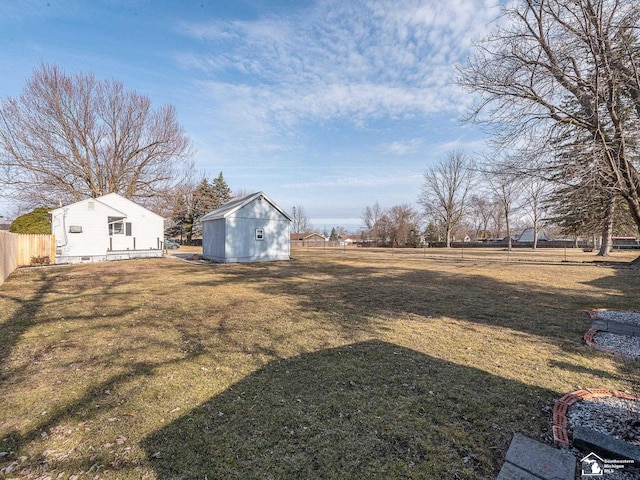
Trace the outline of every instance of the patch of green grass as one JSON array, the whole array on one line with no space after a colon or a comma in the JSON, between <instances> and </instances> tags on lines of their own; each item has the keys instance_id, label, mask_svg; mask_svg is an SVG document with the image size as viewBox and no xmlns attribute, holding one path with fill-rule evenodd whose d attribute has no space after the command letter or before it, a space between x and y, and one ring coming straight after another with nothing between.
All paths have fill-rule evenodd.
<instances>
[{"instance_id":1,"label":"patch of green grass","mask_svg":"<svg viewBox=\"0 0 640 480\"><path fill-rule=\"evenodd\" d=\"M586 386L632 391L638 384L639 367L587 349L580 341L590 322L585 312L594 307L637 309L638 271L609 265L553 262L506 262L495 259L433 259L390 251L295 251L293 261L250 265L197 265L166 259L22 269L14 273L0 289L0 452L9 452L0 459L0 478L71 478L275 478L489 478L497 474L514 431L550 442L551 406L564 393Z\"/></svg>"}]
</instances>

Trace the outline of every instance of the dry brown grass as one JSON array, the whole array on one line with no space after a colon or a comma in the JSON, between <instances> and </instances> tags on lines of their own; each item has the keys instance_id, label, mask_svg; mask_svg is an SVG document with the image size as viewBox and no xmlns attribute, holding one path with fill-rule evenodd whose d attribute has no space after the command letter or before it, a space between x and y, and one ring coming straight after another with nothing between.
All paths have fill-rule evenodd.
<instances>
[{"instance_id":1,"label":"dry brown grass","mask_svg":"<svg viewBox=\"0 0 640 480\"><path fill-rule=\"evenodd\" d=\"M609 264L572 263L526 252L527 260L476 258L426 259L424 252L339 250L294 251L292 262L245 265L195 265L171 259L23 269L14 273L0 289L0 453L0 468L12 469L5 477L100 478L484 478L496 476L513 431L550 441L550 406L561 394L589 385L627 391L638 387L638 367L583 347L580 339L590 324L586 311L596 307L637 309L638 271ZM594 260L592 253L574 261Z\"/></svg>"}]
</instances>

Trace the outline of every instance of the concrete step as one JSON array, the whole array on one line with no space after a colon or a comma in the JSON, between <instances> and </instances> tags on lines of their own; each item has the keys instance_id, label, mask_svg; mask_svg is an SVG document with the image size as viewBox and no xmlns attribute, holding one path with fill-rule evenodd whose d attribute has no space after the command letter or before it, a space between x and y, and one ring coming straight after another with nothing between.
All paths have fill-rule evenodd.
<instances>
[{"instance_id":1,"label":"concrete step","mask_svg":"<svg viewBox=\"0 0 640 480\"><path fill-rule=\"evenodd\" d=\"M505 462L496 480L574 480L575 476L577 460L573 454L566 450L560 450L517 433L513 438L506 455Z\"/></svg>"}]
</instances>

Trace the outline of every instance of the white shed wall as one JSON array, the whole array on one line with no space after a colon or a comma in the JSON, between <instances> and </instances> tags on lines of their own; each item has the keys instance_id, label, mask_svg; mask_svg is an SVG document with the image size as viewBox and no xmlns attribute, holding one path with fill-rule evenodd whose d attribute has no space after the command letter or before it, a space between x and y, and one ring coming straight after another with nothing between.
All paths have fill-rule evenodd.
<instances>
[{"instance_id":1,"label":"white shed wall","mask_svg":"<svg viewBox=\"0 0 640 480\"><path fill-rule=\"evenodd\" d=\"M227 263L284 260L290 260L290 221L285 217L265 199L256 199L230 215L224 219L203 221L203 257L208 259ZM225 222L224 231L224 244L220 237L221 228L211 225L222 220ZM256 229L262 229L264 233L263 240L256 240Z\"/></svg>"},{"instance_id":2,"label":"white shed wall","mask_svg":"<svg viewBox=\"0 0 640 480\"><path fill-rule=\"evenodd\" d=\"M216 261L224 261L225 255L225 219L224 218L203 222L203 257L209 259Z\"/></svg>"}]
</instances>

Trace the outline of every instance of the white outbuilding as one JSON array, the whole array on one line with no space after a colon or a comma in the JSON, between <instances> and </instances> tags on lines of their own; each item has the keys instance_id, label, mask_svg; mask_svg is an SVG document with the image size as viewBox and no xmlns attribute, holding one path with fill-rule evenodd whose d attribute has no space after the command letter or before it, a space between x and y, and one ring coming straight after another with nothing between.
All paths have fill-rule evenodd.
<instances>
[{"instance_id":1,"label":"white outbuilding","mask_svg":"<svg viewBox=\"0 0 640 480\"><path fill-rule=\"evenodd\" d=\"M247 196L230 201L219 208L201 217L203 241L203 258L213 261L222 263L270 261L290 259L290 227L291 217L274 202L261 191Z\"/></svg>"},{"instance_id":2,"label":"white outbuilding","mask_svg":"<svg viewBox=\"0 0 640 480\"><path fill-rule=\"evenodd\" d=\"M164 226L164 218L149 210L115 193L111 193L95 198L90 198L50 211L52 223L52 232L56 239L56 263L94 262L135 258L158 257L163 256Z\"/></svg>"}]
</instances>

